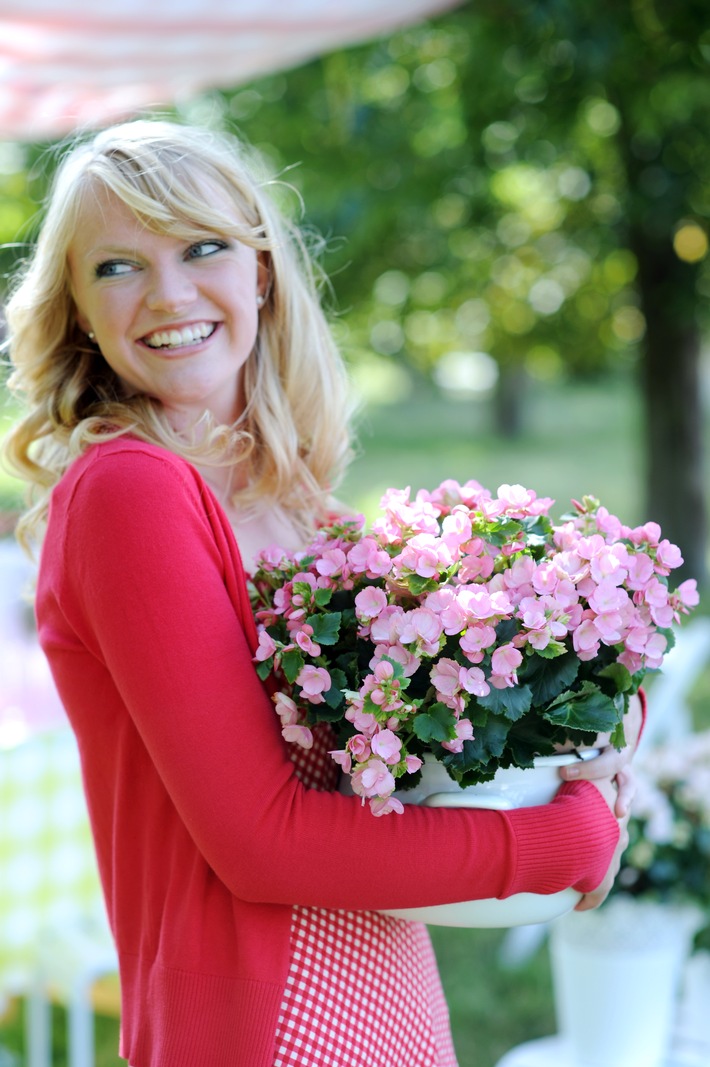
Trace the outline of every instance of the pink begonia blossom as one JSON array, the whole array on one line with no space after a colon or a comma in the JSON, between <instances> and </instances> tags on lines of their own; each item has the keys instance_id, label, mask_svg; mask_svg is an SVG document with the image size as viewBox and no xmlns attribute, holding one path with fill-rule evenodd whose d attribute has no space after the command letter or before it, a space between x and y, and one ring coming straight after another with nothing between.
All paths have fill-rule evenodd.
<instances>
[{"instance_id":1,"label":"pink begonia blossom","mask_svg":"<svg viewBox=\"0 0 710 1067\"><path fill-rule=\"evenodd\" d=\"M477 580L484 580L492 575L495 565L495 560L489 555L485 554L483 555L465 555L460 564L458 576L460 581L465 582L473 582Z\"/></svg>"},{"instance_id":2,"label":"pink begonia blossom","mask_svg":"<svg viewBox=\"0 0 710 1067\"><path fill-rule=\"evenodd\" d=\"M614 548L625 546L604 546L590 558L590 570L591 576L595 582L609 581L617 586L624 582L628 571Z\"/></svg>"},{"instance_id":3,"label":"pink begonia blossom","mask_svg":"<svg viewBox=\"0 0 710 1067\"><path fill-rule=\"evenodd\" d=\"M686 607L691 608L697 606L700 600L697 588L697 581L694 579L688 579L680 584L677 589L677 593L682 603Z\"/></svg>"},{"instance_id":4,"label":"pink begonia blossom","mask_svg":"<svg viewBox=\"0 0 710 1067\"><path fill-rule=\"evenodd\" d=\"M459 599L454 599L440 612L440 618L444 632L448 635L452 635L460 633L466 629L468 618L468 614Z\"/></svg>"},{"instance_id":5,"label":"pink begonia blossom","mask_svg":"<svg viewBox=\"0 0 710 1067\"><path fill-rule=\"evenodd\" d=\"M646 666L650 669L656 669L660 667L667 648L667 639L663 634L655 633L649 640L646 645L644 652L646 662Z\"/></svg>"},{"instance_id":6,"label":"pink begonia blossom","mask_svg":"<svg viewBox=\"0 0 710 1067\"><path fill-rule=\"evenodd\" d=\"M656 523L652 522L648 522L641 526L633 528L630 532L630 538L634 544L642 544L646 543L652 547L656 547L659 542L661 534L661 527Z\"/></svg>"},{"instance_id":7,"label":"pink begonia blossom","mask_svg":"<svg viewBox=\"0 0 710 1067\"><path fill-rule=\"evenodd\" d=\"M309 664L302 668L295 681L301 687L303 695L312 703L321 703L325 701L322 694L330 689L332 684L330 675L327 669L313 666Z\"/></svg>"},{"instance_id":8,"label":"pink begonia blossom","mask_svg":"<svg viewBox=\"0 0 710 1067\"><path fill-rule=\"evenodd\" d=\"M427 578L432 578L439 575L441 571L452 565L453 557L450 548L439 537L424 532L409 539L399 555L392 560L394 572L399 576L408 572Z\"/></svg>"},{"instance_id":9,"label":"pink begonia blossom","mask_svg":"<svg viewBox=\"0 0 710 1067\"><path fill-rule=\"evenodd\" d=\"M283 725L293 725L298 721L300 714L298 707L294 701L287 695L278 691L273 697L275 707Z\"/></svg>"},{"instance_id":10,"label":"pink begonia blossom","mask_svg":"<svg viewBox=\"0 0 710 1067\"><path fill-rule=\"evenodd\" d=\"M357 618L362 621L372 619L378 616L387 606L387 597L383 589L372 586L368 586L357 594L355 598L355 605Z\"/></svg>"},{"instance_id":11,"label":"pink begonia blossom","mask_svg":"<svg viewBox=\"0 0 710 1067\"><path fill-rule=\"evenodd\" d=\"M490 499L490 492L473 479L461 485L453 479L447 479L436 489L427 494L428 499L435 505L443 509L449 508L453 509L456 505L464 504L468 507L474 507L481 499Z\"/></svg>"},{"instance_id":12,"label":"pink begonia blossom","mask_svg":"<svg viewBox=\"0 0 710 1067\"><path fill-rule=\"evenodd\" d=\"M454 551L471 539L472 531L471 520L466 509L457 507L442 520L442 538L449 548Z\"/></svg>"},{"instance_id":13,"label":"pink begonia blossom","mask_svg":"<svg viewBox=\"0 0 710 1067\"><path fill-rule=\"evenodd\" d=\"M628 669L631 674L634 674L643 668L643 659L641 655L637 653L626 650L618 656L617 661Z\"/></svg>"},{"instance_id":14,"label":"pink begonia blossom","mask_svg":"<svg viewBox=\"0 0 710 1067\"><path fill-rule=\"evenodd\" d=\"M462 688L471 694L482 697L490 694L490 687L481 668L473 667L469 668L461 667L459 673L459 683Z\"/></svg>"},{"instance_id":15,"label":"pink begonia blossom","mask_svg":"<svg viewBox=\"0 0 710 1067\"><path fill-rule=\"evenodd\" d=\"M359 796L365 798L380 796L388 796L395 788L395 779L387 766L382 760L372 757L367 762L356 769L351 778L351 784L354 792Z\"/></svg>"},{"instance_id":16,"label":"pink begonia blossom","mask_svg":"<svg viewBox=\"0 0 710 1067\"><path fill-rule=\"evenodd\" d=\"M438 693L444 696L449 697L453 696L460 687L459 676L460 665L455 661L445 657L440 659L432 666L429 677L431 681Z\"/></svg>"},{"instance_id":17,"label":"pink begonia blossom","mask_svg":"<svg viewBox=\"0 0 710 1067\"><path fill-rule=\"evenodd\" d=\"M321 647L313 640L312 636L314 631L312 626L308 624L303 624L301 628L295 633L294 638L296 643L301 651L308 655L315 657L319 656L321 652Z\"/></svg>"},{"instance_id":18,"label":"pink begonia blossom","mask_svg":"<svg viewBox=\"0 0 710 1067\"><path fill-rule=\"evenodd\" d=\"M491 667L493 672L497 674L506 674L516 670L522 662L522 654L512 644L508 643L501 646L494 651L491 658Z\"/></svg>"},{"instance_id":19,"label":"pink begonia blossom","mask_svg":"<svg viewBox=\"0 0 710 1067\"><path fill-rule=\"evenodd\" d=\"M371 747L372 753L382 758L386 764L393 765L399 762L402 743L401 739L389 729L378 731L371 739Z\"/></svg>"},{"instance_id":20,"label":"pink begonia blossom","mask_svg":"<svg viewBox=\"0 0 710 1067\"><path fill-rule=\"evenodd\" d=\"M518 484L511 485L503 484L497 489L497 497L506 513L521 517L528 515L546 514L549 509L554 502L551 498L537 498L537 494L533 490L529 490Z\"/></svg>"},{"instance_id":21,"label":"pink begonia blossom","mask_svg":"<svg viewBox=\"0 0 710 1067\"><path fill-rule=\"evenodd\" d=\"M588 598L589 605L599 615L620 610L629 600L628 592L616 585L611 579L603 579L596 587Z\"/></svg>"},{"instance_id":22,"label":"pink begonia blossom","mask_svg":"<svg viewBox=\"0 0 710 1067\"><path fill-rule=\"evenodd\" d=\"M365 736L361 734L356 734L347 740L346 748L358 762L364 762L371 756L371 748L369 739Z\"/></svg>"},{"instance_id":23,"label":"pink begonia blossom","mask_svg":"<svg viewBox=\"0 0 710 1067\"><path fill-rule=\"evenodd\" d=\"M370 809L373 815L380 816L391 813L403 814L404 807L401 801L392 795L387 797L373 797L369 802Z\"/></svg>"},{"instance_id":24,"label":"pink begonia blossom","mask_svg":"<svg viewBox=\"0 0 710 1067\"><path fill-rule=\"evenodd\" d=\"M617 540L629 533L628 528L624 528L618 518L610 513L605 507L601 506L597 510L595 517L598 528L608 539Z\"/></svg>"},{"instance_id":25,"label":"pink begonia blossom","mask_svg":"<svg viewBox=\"0 0 710 1067\"><path fill-rule=\"evenodd\" d=\"M351 547L348 556L348 565L355 574L365 573L367 577L373 580L385 576L391 569L391 559L388 553L380 547L374 538L366 537Z\"/></svg>"},{"instance_id":26,"label":"pink begonia blossom","mask_svg":"<svg viewBox=\"0 0 710 1067\"><path fill-rule=\"evenodd\" d=\"M663 540L659 545L656 552L656 569L658 573L666 575L682 565L683 559L680 553L680 549L677 544L673 544L669 541Z\"/></svg>"},{"instance_id":27,"label":"pink begonia blossom","mask_svg":"<svg viewBox=\"0 0 710 1067\"><path fill-rule=\"evenodd\" d=\"M473 727L471 722L466 719L461 719L455 723L456 739L454 740L442 742L442 747L453 753L458 753L463 751L464 741L473 739Z\"/></svg>"},{"instance_id":28,"label":"pink begonia blossom","mask_svg":"<svg viewBox=\"0 0 710 1067\"><path fill-rule=\"evenodd\" d=\"M440 638L443 632L443 626L440 617L434 612L427 608L417 608L407 613L397 624L400 642L405 645L414 643L428 655L434 655L438 651Z\"/></svg>"},{"instance_id":29,"label":"pink begonia blossom","mask_svg":"<svg viewBox=\"0 0 710 1067\"><path fill-rule=\"evenodd\" d=\"M275 654L277 650L277 646L274 640L264 629L259 632L258 646L253 660L260 661L265 661Z\"/></svg>"},{"instance_id":30,"label":"pink begonia blossom","mask_svg":"<svg viewBox=\"0 0 710 1067\"><path fill-rule=\"evenodd\" d=\"M494 628L486 624L479 624L468 627L460 639L459 644L466 657L471 663L478 663L483 659L485 651L495 643L496 633Z\"/></svg>"},{"instance_id":31,"label":"pink begonia blossom","mask_svg":"<svg viewBox=\"0 0 710 1067\"><path fill-rule=\"evenodd\" d=\"M404 609L398 606L388 604L372 622L370 628L371 639L378 643L383 642L394 644L398 641L398 632L397 625L398 621L404 617Z\"/></svg>"},{"instance_id":32,"label":"pink begonia blossom","mask_svg":"<svg viewBox=\"0 0 710 1067\"><path fill-rule=\"evenodd\" d=\"M315 562L315 567L319 574L329 577L339 576L345 572L347 563L347 558L342 549L336 548L325 551Z\"/></svg>"},{"instance_id":33,"label":"pink begonia blossom","mask_svg":"<svg viewBox=\"0 0 710 1067\"><path fill-rule=\"evenodd\" d=\"M361 703L355 702L349 704L345 712L345 718L352 723L356 730L368 737L372 735L378 728L378 723L373 713L363 711Z\"/></svg>"},{"instance_id":34,"label":"pink begonia blossom","mask_svg":"<svg viewBox=\"0 0 710 1067\"><path fill-rule=\"evenodd\" d=\"M497 688L511 687L517 683L517 669L523 661L522 653L509 643L501 646L493 652L491 659L491 672L490 683Z\"/></svg>"},{"instance_id":35,"label":"pink begonia blossom","mask_svg":"<svg viewBox=\"0 0 710 1067\"><path fill-rule=\"evenodd\" d=\"M393 660L401 665L405 677L410 677L414 674L421 664L421 658L414 653L407 650L398 644L391 645L383 642L375 646L374 654L369 663L370 669L374 671L377 664L385 657Z\"/></svg>"},{"instance_id":36,"label":"pink begonia blossom","mask_svg":"<svg viewBox=\"0 0 710 1067\"><path fill-rule=\"evenodd\" d=\"M594 619L590 617L584 619L574 631L572 636L573 640L573 647L579 658L583 660L587 660L593 658L598 654L600 645L601 636L596 627Z\"/></svg>"},{"instance_id":37,"label":"pink begonia blossom","mask_svg":"<svg viewBox=\"0 0 710 1067\"><path fill-rule=\"evenodd\" d=\"M307 750L311 748L313 744L313 736L311 731L307 726L296 724L287 725L282 728L282 735L287 742L296 744L300 747Z\"/></svg>"},{"instance_id":38,"label":"pink begonia blossom","mask_svg":"<svg viewBox=\"0 0 710 1067\"><path fill-rule=\"evenodd\" d=\"M405 765L408 773L415 773L422 767L423 763L422 759L409 753L405 758Z\"/></svg>"},{"instance_id":39,"label":"pink begonia blossom","mask_svg":"<svg viewBox=\"0 0 710 1067\"><path fill-rule=\"evenodd\" d=\"M328 754L330 755L334 762L340 766L345 774L349 774L352 767L352 755L346 750L330 750Z\"/></svg>"}]
</instances>

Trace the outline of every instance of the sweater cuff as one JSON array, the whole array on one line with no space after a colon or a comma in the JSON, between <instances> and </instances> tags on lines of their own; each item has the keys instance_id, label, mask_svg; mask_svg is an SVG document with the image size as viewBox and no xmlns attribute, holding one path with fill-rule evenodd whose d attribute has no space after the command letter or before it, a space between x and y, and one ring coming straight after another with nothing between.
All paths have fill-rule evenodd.
<instances>
[{"instance_id":1,"label":"sweater cuff","mask_svg":"<svg viewBox=\"0 0 710 1067\"><path fill-rule=\"evenodd\" d=\"M521 892L549 894L571 887L582 893L591 892L604 880L619 839L619 824L599 791L590 781L563 783L551 804L542 807L518 809L507 813L517 842L517 859L515 870L502 897Z\"/></svg>"}]
</instances>

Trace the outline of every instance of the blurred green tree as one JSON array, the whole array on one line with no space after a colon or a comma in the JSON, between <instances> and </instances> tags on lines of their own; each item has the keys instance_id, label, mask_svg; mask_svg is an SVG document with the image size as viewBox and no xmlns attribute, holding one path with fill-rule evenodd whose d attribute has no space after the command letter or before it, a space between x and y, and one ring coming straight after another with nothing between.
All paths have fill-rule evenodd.
<instances>
[{"instance_id":1,"label":"blurred green tree","mask_svg":"<svg viewBox=\"0 0 710 1067\"><path fill-rule=\"evenodd\" d=\"M373 352L383 359L404 361L423 374L461 368L473 379L498 367L497 409L500 429L514 435L525 416L526 379L635 369L645 402L646 510L683 549L687 572L705 578L707 530L702 462L702 392L699 381L700 345L710 290L708 239L710 156L710 43L705 0L631 0L626 6L600 0L475 0L434 21L233 90L210 93L180 108L189 119L237 129L265 153L276 173L304 196L307 222L326 237L323 264L331 278L341 340L354 359ZM28 197L0 152L0 181L10 184L0 215L0 229L9 240L19 216L29 215ZM36 166L41 147L7 147L28 154L37 195L51 166ZM284 192L284 203L298 213L298 198Z\"/></svg>"}]
</instances>

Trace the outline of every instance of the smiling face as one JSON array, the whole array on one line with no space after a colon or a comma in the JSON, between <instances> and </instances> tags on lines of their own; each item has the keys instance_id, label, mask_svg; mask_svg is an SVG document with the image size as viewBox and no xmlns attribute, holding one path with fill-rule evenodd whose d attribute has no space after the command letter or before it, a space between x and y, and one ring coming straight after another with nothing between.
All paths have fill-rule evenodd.
<instances>
[{"instance_id":1,"label":"smiling face","mask_svg":"<svg viewBox=\"0 0 710 1067\"><path fill-rule=\"evenodd\" d=\"M142 392L161 402L174 429L186 429L207 410L221 423L230 424L237 419L245 404L241 392L242 370L254 347L258 329L257 295L265 291L267 277L255 250L234 238L207 231L188 239L149 230L117 195L102 186L95 186L82 208L78 230L69 248L68 262L78 324L85 332L93 334L103 356L130 393ZM238 224L241 220L224 193L205 192L213 198L221 196L224 213Z\"/></svg>"}]
</instances>

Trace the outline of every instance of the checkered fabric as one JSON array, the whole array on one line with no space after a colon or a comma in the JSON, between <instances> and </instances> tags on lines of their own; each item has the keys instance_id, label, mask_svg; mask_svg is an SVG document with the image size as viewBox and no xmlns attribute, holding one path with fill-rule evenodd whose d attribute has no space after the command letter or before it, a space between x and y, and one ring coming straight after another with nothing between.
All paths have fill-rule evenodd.
<instances>
[{"instance_id":1,"label":"checkered fabric","mask_svg":"<svg viewBox=\"0 0 710 1067\"><path fill-rule=\"evenodd\" d=\"M293 909L291 935L291 962L278 1021L274 1067L397 1067L458 1067L449 1028L449 1017L428 932L423 925L398 920L372 912L352 912L298 906ZM334 788L338 769L326 754L334 743L328 729L317 731L313 748L292 753L298 776L312 788Z\"/></svg>"},{"instance_id":2,"label":"checkered fabric","mask_svg":"<svg viewBox=\"0 0 710 1067\"><path fill-rule=\"evenodd\" d=\"M75 739L69 727L37 735L14 747L0 748L0 996L21 993L29 989L40 943L49 931L86 928L106 930L106 921L80 775L79 758Z\"/></svg>"}]
</instances>

